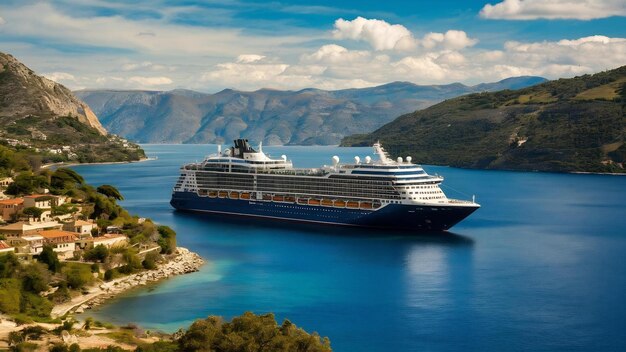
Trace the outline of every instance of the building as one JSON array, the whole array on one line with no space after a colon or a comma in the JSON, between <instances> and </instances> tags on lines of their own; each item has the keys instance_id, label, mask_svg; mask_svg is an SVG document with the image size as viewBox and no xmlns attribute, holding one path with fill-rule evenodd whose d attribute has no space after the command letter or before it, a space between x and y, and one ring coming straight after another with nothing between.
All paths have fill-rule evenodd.
<instances>
[{"instance_id":1,"label":"building","mask_svg":"<svg viewBox=\"0 0 626 352\"><path fill-rule=\"evenodd\" d=\"M91 236L92 229L96 228L96 224L92 222L81 220L76 220L63 224L63 230L79 233L81 238L87 236Z\"/></svg>"},{"instance_id":2,"label":"building","mask_svg":"<svg viewBox=\"0 0 626 352\"><path fill-rule=\"evenodd\" d=\"M0 226L0 234L4 235L8 238L15 237L19 237L28 234L33 234L41 230L60 229L62 228L62 224L54 221L50 221L46 222L19 222L3 226Z\"/></svg>"},{"instance_id":3,"label":"building","mask_svg":"<svg viewBox=\"0 0 626 352\"><path fill-rule=\"evenodd\" d=\"M18 253L21 253L33 255L37 255L41 253L43 249L44 241L44 237L40 235L36 234L26 235L9 240L10 244L16 247Z\"/></svg>"},{"instance_id":4,"label":"building","mask_svg":"<svg viewBox=\"0 0 626 352\"><path fill-rule=\"evenodd\" d=\"M42 236L45 244L52 246L54 251L58 253L61 258L66 259L73 256L74 252L76 249L76 242L79 237L78 233L60 230L44 230L37 233Z\"/></svg>"},{"instance_id":5,"label":"building","mask_svg":"<svg viewBox=\"0 0 626 352\"><path fill-rule=\"evenodd\" d=\"M5 178L0 178L0 187L8 187L13 181L14 180L10 177L3 177Z\"/></svg>"},{"instance_id":6,"label":"building","mask_svg":"<svg viewBox=\"0 0 626 352\"><path fill-rule=\"evenodd\" d=\"M52 207L60 206L66 202L67 197L47 194L36 194L34 195L24 196L24 208L35 207L44 210L39 220L44 221L48 221L52 219Z\"/></svg>"},{"instance_id":7,"label":"building","mask_svg":"<svg viewBox=\"0 0 626 352\"><path fill-rule=\"evenodd\" d=\"M127 237L123 235L115 234L107 234L102 236L82 239L76 241L77 247L81 249L90 249L99 245L103 245L108 248L117 247L122 246L127 244Z\"/></svg>"},{"instance_id":8,"label":"building","mask_svg":"<svg viewBox=\"0 0 626 352\"><path fill-rule=\"evenodd\" d=\"M14 219L20 211L24 208L23 204L25 200L22 198L16 198L10 199L0 200L0 216L3 221L10 221Z\"/></svg>"},{"instance_id":9,"label":"building","mask_svg":"<svg viewBox=\"0 0 626 352\"><path fill-rule=\"evenodd\" d=\"M4 241L0 240L0 254L2 254L15 251L15 248L11 246L10 246Z\"/></svg>"}]
</instances>

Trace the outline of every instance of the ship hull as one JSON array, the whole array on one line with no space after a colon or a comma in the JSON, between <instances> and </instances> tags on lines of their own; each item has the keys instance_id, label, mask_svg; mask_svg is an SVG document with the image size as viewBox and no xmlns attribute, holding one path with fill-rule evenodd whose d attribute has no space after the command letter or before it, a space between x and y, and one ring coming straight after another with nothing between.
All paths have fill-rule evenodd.
<instances>
[{"instance_id":1,"label":"ship hull","mask_svg":"<svg viewBox=\"0 0 626 352\"><path fill-rule=\"evenodd\" d=\"M170 204L176 209L182 211L213 213L294 221L350 226L395 229L415 231L442 231L450 228L474 212L479 206L474 204L452 205L424 205L388 204L376 210L355 209L305 205L294 203L271 202L252 200L201 197L193 192L174 192Z\"/></svg>"}]
</instances>

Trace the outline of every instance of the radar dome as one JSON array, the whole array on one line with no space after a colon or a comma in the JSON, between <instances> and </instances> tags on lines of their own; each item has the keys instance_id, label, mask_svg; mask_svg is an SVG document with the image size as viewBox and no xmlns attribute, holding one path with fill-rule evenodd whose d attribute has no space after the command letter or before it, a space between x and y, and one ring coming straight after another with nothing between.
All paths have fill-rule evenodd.
<instances>
[{"instance_id":1,"label":"radar dome","mask_svg":"<svg viewBox=\"0 0 626 352\"><path fill-rule=\"evenodd\" d=\"M338 165L339 161L340 160L338 156L336 156L336 155L332 157L333 164L334 166Z\"/></svg>"},{"instance_id":2,"label":"radar dome","mask_svg":"<svg viewBox=\"0 0 626 352\"><path fill-rule=\"evenodd\" d=\"M355 162L355 164L360 164L360 158L359 156L355 156L354 158Z\"/></svg>"},{"instance_id":3,"label":"radar dome","mask_svg":"<svg viewBox=\"0 0 626 352\"><path fill-rule=\"evenodd\" d=\"M281 158L283 161L287 161L287 156L283 154L282 156L281 154Z\"/></svg>"},{"instance_id":4,"label":"radar dome","mask_svg":"<svg viewBox=\"0 0 626 352\"><path fill-rule=\"evenodd\" d=\"M411 164L412 158L411 156L407 156L406 159L406 160L409 164L410 162Z\"/></svg>"},{"instance_id":5,"label":"radar dome","mask_svg":"<svg viewBox=\"0 0 626 352\"><path fill-rule=\"evenodd\" d=\"M370 164L372 159L371 158L370 156L366 156L365 159L366 164Z\"/></svg>"},{"instance_id":6,"label":"radar dome","mask_svg":"<svg viewBox=\"0 0 626 352\"><path fill-rule=\"evenodd\" d=\"M403 162L403 158L402 157L398 157L397 160L398 163L402 163Z\"/></svg>"}]
</instances>

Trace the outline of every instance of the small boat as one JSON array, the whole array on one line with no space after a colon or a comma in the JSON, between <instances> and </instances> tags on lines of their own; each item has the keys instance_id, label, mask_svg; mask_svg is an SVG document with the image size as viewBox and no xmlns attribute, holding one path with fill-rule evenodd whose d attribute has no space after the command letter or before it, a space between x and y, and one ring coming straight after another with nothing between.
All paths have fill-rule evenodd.
<instances>
[{"instance_id":1,"label":"small boat","mask_svg":"<svg viewBox=\"0 0 626 352\"><path fill-rule=\"evenodd\" d=\"M289 202L294 203L295 201L295 197L291 196L286 196L288 197L285 197L284 201L287 202Z\"/></svg>"},{"instance_id":2,"label":"small boat","mask_svg":"<svg viewBox=\"0 0 626 352\"><path fill-rule=\"evenodd\" d=\"M218 193L216 192L218 191L209 191L208 196L211 198L216 198Z\"/></svg>"},{"instance_id":3,"label":"small boat","mask_svg":"<svg viewBox=\"0 0 626 352\"><path fill-rule=\"evenodd\" d=\"M346 205L348 209L349 208L358 209L359 207L359 202L357 201L348 201Z\"/></svg>"},{"instance_id":4,"label":"small boat","mask_svg":"<svg viewBox=\"0 0 626 352\"><path fill-rule=\"evenodd\" d=\"M272 196L268 194L263 194L262 199L265 201L270 201L272 200Z\"/></svg>"},{"instance_id":5,"label":"small boat","mask_svg":"<svg viewBox=\"0 0 626 352\"><path fill-rule=\"evenodd\" d=\"M307 198L298 198L297 201L297 203L303 205L307 205L309 201L309 199Z\"/></svg>"},{"instance_id":6,"label":"small boat","mask_svg":"<svg viewBox=\"0 0 626 352\"><path fill-rule=\"evenodd\" d=\"M228 192L224 191L219 191L218 196L220 198L226 198L228 196Z\"/></svg>"},{"instance_id":7,"label":"small boat","mask_svg":"<svg viewBox=\"0 0 626 352\"><path fill-rule=\"evenodd\" d=\"M344 208L346 207L346 201L342 200L336 200L335 199L334 204L335 207Z\"/></svg>"},{"instance_id":8,"label":"small boat","mask_svg":"<svg viewBox=\"0 0 626 352\"><path fill-rule=\"evenodd\" d=\"M308 204L310 205L319 206L320 204L320 200L318 199L309 199Z\"/></svg>"},{"instance_id":9,"label":"small boat","mask_svg":"<svg viewBox=\"0 0 626 352\"><path fill-rule=\"evenodd\" d=\"M321 201L321 205L324 206L333 206L333 200L329 199L324 199Z\"/></svg>"},{"instance_id":10,"label":"small boat","mask_svg":"<svg viewBox=\"0 0 626 352\"><path fill-rule=\"evenodd\" d=\"M370 202L361 202L360 204L360 208L363 209L372 209L373 207L372 203Z\"/></svg>"},{"instance_id":11,"label":"small boat","mask_svg":"<svg viewBox=\"0 0 626 352\"><path fill-rule=\"evenodd\" d=\"M250 193L244 192L242 192L240 196L241 199L244 199L249 200L250 198Z\"/></svg>"},{"instance_id":12,"label":"small boat","mask_svg":"<svg viewBox=\"0 0 626 352\"><path fill-rule=\"evenodd\" d=\"M203 189L201 189L198 191L198 195L201 196L205 196L207 195L207 191Z\"/></svg>"},{"instance_id":13,"label":"small boat","mask_svg":"<svg viewBox=\"0 0 626 352\"><path fill-rule=\"evenodd\" d=\"M283 202L285 198L284 196L280 195L274 195L273 197L273 201L279 202Z\"/></svg>"},{"instance_id":14,"label":"small boat","mask_svg":"<svg viewBox=\"0 0 626 352\"><path fill-rule=\"evenodd\" d=\"M229 198L232 199L239 199L240 195L239 196L239 192L231 191L229 195Z\"/></svg>"}]
</instances>

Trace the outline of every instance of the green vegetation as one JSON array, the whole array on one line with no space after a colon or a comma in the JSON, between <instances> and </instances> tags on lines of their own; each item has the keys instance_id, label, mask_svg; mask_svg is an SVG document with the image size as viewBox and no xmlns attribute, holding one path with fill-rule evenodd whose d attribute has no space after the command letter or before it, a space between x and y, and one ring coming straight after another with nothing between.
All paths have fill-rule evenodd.
<instances>
[{"instance_id":1,"label":"green vegetation","mask_svg":"<svg viewBox=\"0 0 626 352\"><path fill-rule=\"evenodd\" d=\"M411 155L416 162L427 164L442 164L460 167L551 171L626 172L623 164L626 158L626 66L614 70L568 79L562 79L515 91L507 90L491 93L472 94L449 100L423 110L401 116L392 122L369 134L346 137L342 142L343 146L368 146L379 140L392 155L399 156Z\"/></svg>"}]
</instances>

